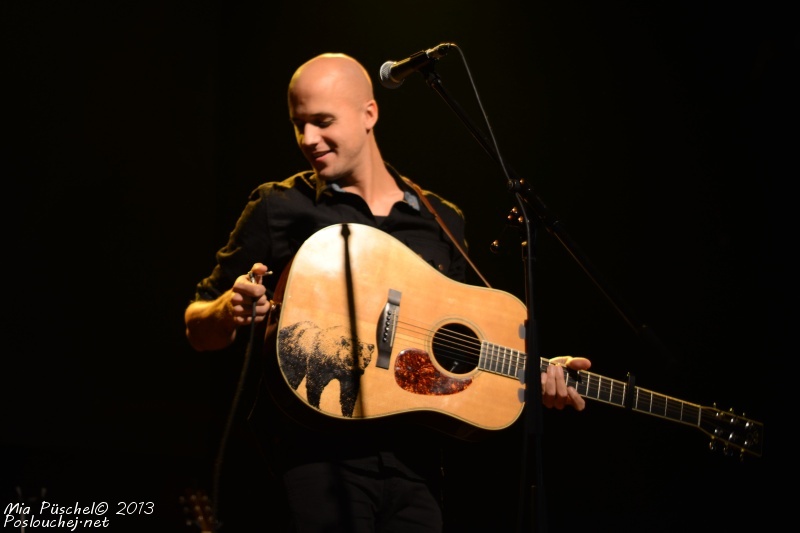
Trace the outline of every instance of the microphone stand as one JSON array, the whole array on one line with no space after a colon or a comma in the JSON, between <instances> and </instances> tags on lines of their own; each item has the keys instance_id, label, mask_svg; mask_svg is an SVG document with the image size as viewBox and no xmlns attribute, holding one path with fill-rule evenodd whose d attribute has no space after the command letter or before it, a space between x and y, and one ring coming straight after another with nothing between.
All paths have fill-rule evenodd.
<instances>
[{"instance_id":1,"label":"microphone stand","mask_svg":"<svg viewBox=\"0 0 800 533\"><path fill-rule=\"evenodd\" d=\"M432 64L418 70L425 77L427 85L438 94L455 113L486 152L500 165L508 180L507 186L520 208L526 235L523 258L525 269L525 289L527 313L525 348L527 353L524 375L525 393L524 435L523 439L520 502L518 514L518 529L520 533L531 531L542 533L546 531L541 453L542 415L540 370L542 365L538 350L538 334L534 311L534 254L531 243L535 242L536 222L544 225L545 229L558 240L594 283L631 328L654 348L668 364L674 363L673 358L662 345L650 328L634 319L618 297L607 285L567 233L563 225L531 187L529 182L519 177L503 163L499 154L492 144L445 89ZM534 217L530 216L528 208L532 210Z\"/></svg>"}]
</instances>

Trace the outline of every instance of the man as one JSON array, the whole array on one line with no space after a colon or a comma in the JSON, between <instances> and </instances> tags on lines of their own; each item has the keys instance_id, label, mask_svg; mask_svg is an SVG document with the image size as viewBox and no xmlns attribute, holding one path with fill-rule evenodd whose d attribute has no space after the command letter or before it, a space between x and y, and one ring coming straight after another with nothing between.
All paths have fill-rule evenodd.
<instances>
[{"instance_id":1,"label":"man","mask_svg":"<svg viewBox=\"0 0 800 533\"><path fill-rule=\"evenodd\" d=\"M290 80L288 95L289 112L299 147L313 168L280 182L265 182L253 192L225 246L217 253L217 264L212 273L198 284L196 298L185 310L186 335L191 346L198 351L220 350L233 344L241 327L263 323L272 309L278 276L268 276L268 268L282 273L305 240L323 228L339 223L360 224L378 228L399 239L436 269L457 281L464 281L467 261L429 208L433 209L461 247L465 247L464 219L457 206L426 190L423 197L383 160L374 135L379 111L368 72L354 59L342 54L322 54L301 65ZM333 432L302 427L278 410L268 395L261 395L250 418L284 483L294 530L300 532L349 531L441 532L442 518L439 495L434 490L440 459L438 436L403 421L381 421L380 425L351 426ZM556 358L542 377L543 406L561 409L569 405L581 411L586 404L576 391L565 386L562 364L574 369L589 369L589 361L582 358Z\"/></svg>"}]
</instances>

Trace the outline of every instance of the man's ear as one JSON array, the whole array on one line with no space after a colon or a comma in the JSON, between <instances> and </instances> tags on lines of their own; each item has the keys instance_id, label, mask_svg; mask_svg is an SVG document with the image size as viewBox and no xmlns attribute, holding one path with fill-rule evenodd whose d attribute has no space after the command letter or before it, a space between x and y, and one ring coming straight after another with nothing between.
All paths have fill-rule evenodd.
<instances>
[{"instance_id":1,"label":"man's ear","mask_svg":"<svg viewBox=\"0 0 800 533\"><path fill-rule=\"evenodd\" d=\"M377 103L374 99L367 102L365 108L365 126L368 131L373 129L378 119L378 108Z\"/></svg>"}]
</instances>

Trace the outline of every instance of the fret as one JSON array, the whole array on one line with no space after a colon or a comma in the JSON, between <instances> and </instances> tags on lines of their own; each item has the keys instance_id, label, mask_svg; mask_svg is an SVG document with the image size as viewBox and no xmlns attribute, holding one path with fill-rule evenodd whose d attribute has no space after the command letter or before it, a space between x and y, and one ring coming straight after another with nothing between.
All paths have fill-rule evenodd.
<instances>
[{"instance_id":1,"label":"fret","mask_svg":"<svg viewBox=\"0 0 800 533\"><path fill-rule=\"evenodd\" d=\"M589 387L586 393L591 397L595 399L600 399L600 391L602 388L602 377L598 376L598 379L596 380L589 379Z\"/></svg>"},{"instance_id":2,"label":"fret","mask_svg":"<svg viewBox=\"0 0 800 533\"><path fill-rule=\"evenodd\" d=\"M525 364L525 357L521 352L482 341L478 362L478 367L484 370L510 377L517 378L520 370L524 370Z\"/></svg>"},{"instance_id":3,"label":"fret","mask_svg":"<svg viewBox=\"0 0 800 533\"><path fill-rule=\"evenodd\" d=\"M612 381L612 390L610 397L610 403L620 406L624 406L625 396L625 392L628 384L614 380L610 380ZM615 384L617 385L616 390L613 386Z\"/></svg>"},{"instance_id":4,"label":"fret","mask_svg":"<svg viewBox=\"0 0 800 533\"><path fill-rule=\"evenodd\" d=\"M503 364L504 360L503 352L503 348L499 346L496 346L494 351L495 353L495 363L494 370L496 373L503 374Z\"/></svg>"},{"instance_id":5,"label":"fret","mask_svg":"<svg viewBox=\"0 0 800 533\"><path fill-rule=\"evenodd\" d=\"M509 359L505 349L501 347L501 353L502 353L501 357L502 361L500 368L500 373L504 375L508 375L509 361Z\"/></svg>"},{"instance_id":6,"label":"fret","mask_svg":"<svg viewBox=\"0 0 800 533\"><path fill-rule=\"evenodd\" d=\"M479 366L481 369L490 370L490 356L489 352L491 349L492 345L485 342L481 342L481 348L479 358Z\"/></svg>"},{"instance_id":7,"label":"fret","mask_svg":"<svg viewBox=\"0 0 800 533\"><path fill-rule=\"evenodd\" d=\"M663 416L664 409L662 407L661 396L652 392L651 399L650 410L651 414Z\"/></svg>"},{"instance_id":8,"label":"fret","mask_svg":"<svg viewBox=\"0 0 800 533\"><path fill-rule=\"evenodd\" d=\"M520 370L524 371L525 367L525 357L518 351L514 351L515 357L515 363L514 372L510 376L516 376L519 374Z\"/></svg>"},{"instance_id":9,"label":"fret","mask_svg":"<svg viewBox=\"0 0 800 533\"><path fill-rule=\"evenodd\" d=\"M489 354L489 361L488 370L493 371L494 373L496 366L496 359L497 361L496 353L497 345L490 345Z\"/></svg>"},{"instance_id":10,"label":"fret","mask_svg":"<svg viewBox=\"0 0 800 533\"><path fill-rule=\"evenodd\" d=\"M645 389L636 388L636 393L637 399L633 408L638 411L673 420L689 425L699 426L701 422L701 409L699 405L693 404L667 396L651 392ZM640 395L647 395L646 407L641 407L638 399Z\"/></svg>"},{"instance_id":11,"label":"fret","mask_svg":"<svg viewBox=\"0 0 800 533\"><path fill-rule=\"evenodd\" d=\"M495 345L492 351L493 355L492 360L493 361L492 370L495 373L500 373L501 360L500 353L500 347Z\"/></svg>"}]
</instances>

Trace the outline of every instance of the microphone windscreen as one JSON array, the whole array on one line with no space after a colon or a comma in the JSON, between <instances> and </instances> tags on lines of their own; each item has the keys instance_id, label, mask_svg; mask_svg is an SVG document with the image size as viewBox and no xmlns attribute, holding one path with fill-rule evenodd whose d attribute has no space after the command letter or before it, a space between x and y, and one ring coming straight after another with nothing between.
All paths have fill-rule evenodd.
<instances>
[{"instance_id":1,"label":"microphone windscreen","mask_svg":"<svg viewBox=\"0 0 800 533\"><path fill-rule=\"evenodd\" d=\"M404 80L396 81L391 76L391 70L395 62L390 60L385 62L380 69L380 81L383 86L389 89L393 89L398 87L402 84Z\"/></svg>"}]
</instances>

